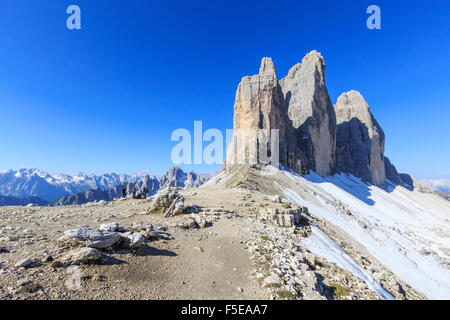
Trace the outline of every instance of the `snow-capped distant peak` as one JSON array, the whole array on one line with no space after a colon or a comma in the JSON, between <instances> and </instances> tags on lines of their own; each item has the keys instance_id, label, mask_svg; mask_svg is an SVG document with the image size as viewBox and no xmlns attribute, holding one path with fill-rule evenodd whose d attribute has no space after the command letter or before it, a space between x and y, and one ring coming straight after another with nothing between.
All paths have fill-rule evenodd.
<instances>
[{"instance_id":1,"label":"snow-capped distant peak","mask_svg":"<svg viewBox=\"0 0 450 320\"><path fill-rule=\"evenodd\" d=\"M421 182L429 187L435 191L444 192L446 192L450 193L450 180L448 179L443 179L431 180L427 179L429 180L422 180Z\"/></svg>"},{"instance_id":2,"label":"snow-capped distant peak","mask_svg":"<svg viewBox=\"0 0 450 320\"><path fill-rule=\"evenodd\" d=\"M435 191L450 193L450 180L448 179L441 179L433 180L428 179L420 181L423 183Z\"/></svg>"}]
</instances>

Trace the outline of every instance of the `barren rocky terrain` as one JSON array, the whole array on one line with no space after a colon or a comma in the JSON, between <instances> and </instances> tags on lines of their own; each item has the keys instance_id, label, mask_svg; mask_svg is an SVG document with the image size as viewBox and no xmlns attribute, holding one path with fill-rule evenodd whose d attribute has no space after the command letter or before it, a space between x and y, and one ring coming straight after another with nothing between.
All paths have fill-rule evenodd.
<instances>
[{"instance_id":1,"label":"barren rocky terrain","mask_svg":"<svg viewBox=\"0 0 450 320\"><path fill-rule=\"evenodd\" d=\"M163 210L154 210L153 199L142 200L128 199L61 207L3 207L0 212L0 299L377 299L381 298L361 278L311 253L299 243L299 238L309 236L311 232L310 221L346 245L345 250L365 268L376 268L385 277L384 286L396 299L422 299L426 298L401 281L369 255L362 255L350 241L346 242L340 231L314 217L305 208L298 208L287 200L260 190L238 186L218 187L215 182L200 188L173 190L184 198L184 213L166 218ZM63 237L66 230L110 227L112 222L117 227L134 231L139 240L127 244L123 235L121 244L97 249L79 242L75 245ZM294 212L296 221L282 220ZM252 179L248 173L240 181ZM272 220L271 212L276 212L277 220Z\"/></svg>"}]
</instances>

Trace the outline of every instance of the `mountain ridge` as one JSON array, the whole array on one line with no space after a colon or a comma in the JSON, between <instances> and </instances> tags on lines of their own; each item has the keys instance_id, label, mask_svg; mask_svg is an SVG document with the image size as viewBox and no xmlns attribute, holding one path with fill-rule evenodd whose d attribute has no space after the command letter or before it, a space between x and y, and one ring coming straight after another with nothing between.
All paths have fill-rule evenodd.
<instances>
[{"instance_id":1,"label":"mountain ridge","mask_svg":"<svg viewBox=\"0 0 450 320\"><path fill-rule=\"evenodd\" d=\"M287 76L278 81L276 69L271 58L266 57L262 58L259 73L252 76L243 77L237 88L234 107L233 138L228 149L224 167L229 171L244 163L248 164L281 165L303 175L313 171L323 177L342 172L353 174L367 182L380 186L388 183L386 179L399 185L411 180L408 175L399 174L394 166L384 154L385 148L385 136L381 127L371 112L368 104L360 93L354 90L341 94L335 105L331 102L325 83L325 61L320 53L314 50L305 55L301 62L291 68ZM273 150L272 141L273 130L279 130L278 149ZM265 154L277 154L278 158L265 159Z\"/></svg>"},{"instance_id":2,"label":"mountain ridge","mask_svg":"<svg viewBox=\"0 0 450 320\"><path fill-rule=\"evenodd\" d=\"M30 169L22 168L18 170L9 170L0 172L0 195L19 198L38 197L46 201L50 201L61 197L65 195L71 194L86 190L95 188L106 189L127 181L135 181L139 179L140 175L133 175L109 173L98 175L93 174L89 175L82 173L75 175L71 175L58 173L53 175L35 168Z\"/></svg>"},{"instance_id":3,"label":"mountain ridge","mask_svg":"<svg viewBox=\"0 0 450 320\"><path fill-rule=\"evenodd\" d=\"M79 205L102 200L109 201L122 197L122 189L125 188L128 195L130 194L132 189L136 188L138 194L143 192L143 188L146 187L148 191L148 196L151 196L155 194L161 189L169 185L184 188L191 188L199 186L209 179L210 175L196 173L192 171L188 172L184 172L181 168L175 166L168 169L167 174L165 174L159 178L147 175L136 181L129 181L104 190L98 189L92 189L65 196L56 201L55 205L59 206L66 205Z\"/></svg>"}]
</instances>

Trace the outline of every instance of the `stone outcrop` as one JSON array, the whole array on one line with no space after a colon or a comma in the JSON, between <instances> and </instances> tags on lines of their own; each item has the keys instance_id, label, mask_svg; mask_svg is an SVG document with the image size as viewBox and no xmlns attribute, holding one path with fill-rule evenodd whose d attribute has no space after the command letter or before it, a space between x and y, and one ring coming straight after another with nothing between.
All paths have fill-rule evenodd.
<instances>
[{"instance_id":1,"label":"stone outcrop","mask_svg":"<svg viewBox=\"0 0 450 320\"><path fill-rule=\"evenodd\" d=\"M308 207L296 207L292 208L290 207L282 208L274 208L266 209L266 213L265 216L268 221L281 227L288 227L299 226L303 224L307 225L307 223L304 216L308 214Z\"/></svg>"},{"instance_id":2,"label":"stone outcrop","mask_svg":"<svg viewBox=\"0 0 450 320\"><path fill-rule=\"evenodd\" d=\"M193 213L191 214L192 218L195 222L200 228L205 228L210 225L209 221L208 221L204 218L197 214Z\"/></svg>"},{"instance_id":3,"label":"stone outcrop","mask_svg":"<svg viewBox=\"0 0 450 320\"><path fill-rule=\"evenodd\" d=\"M120 244L121 247L127 249L136 249L141 247L144 242L146 238L140 234L139 233L131 232L125 232L120 234L121 239Z\"/></svg>"},{"instance_id":4,"label":"stone outcrop","mask_svg":"<svg viewBox=\"0 0 450 320\"><path fill-rule=\"evenodd\" d=\"M61 262L67 264L71 264L75 265L80 264L85 264L94 262L98 261L102 257L102 253L98 250L93 248L87 247L82 247L84 248L74 249L65 253L60 259Z\"/></svg>"},{"instance_id":5,"label":"stone outcrop","mask_svg":"<svg viewBox=\"0 0 450 320\"><path fill-rule=\"evenodd\" d=\"M234 136L227 153L226 165L228 169L241 164L257 164L255 163L278 165L277 161L284 166L300 171L301 165L301 160L295 140L295 134L288 118L283 94L277 79L276 71L271 58L263 58L258 75L243 77L237 89L234 111ZM274 134L273 129L278 130L279 143L277 148L271 142Z\"/></svg>"},{"instance_id":6,"label":"stone outcrop","mask_svg":"<svg viewBox=\"0 0 450 320\"><path fill-rule=\"evenodd\" d=\"M356 91L341 94L335 106L337 125L337 147L336 145L337 169L340 171L350 173L366 181L376 185L381 185L385 183L386 175L384 153L385 136L383 131L376 120L371 113L368 105L361 94Z\"/></svg>"},{"instance_id":7,"label":"stone outcrop","mask_svg":"<svg viewBox=\"0 0 450 320\"><path fill-rule=\"evenodd\" d=\"M57 240L68 245L75 245L80 244L89 247L98 249L102 249L110 247L120 241L121 237L117 232L113 232L102 230L89 228L85 229L73 229L65 231L64 236L63 236Z\"/></svg>"},{"instance_id":8,"label":"stone outcrop","mask_svg":"<svg viewBox=\"0 0 450 320\"><path fill-rule=\"evenodd\" d=\"M148 210L149 213L160 211L164 211L164 216L167 217L178 215L184 211L185 207L184 198L179 192L177 188L167 187L156 194L150 207Z\"/></svg>"},{"instance_id":9,"label":"stone outcrop","mask_svg":"<svg viewBox=\"0 0 450 320\"><path fill-rule=\"evenodd\" d=\"M316 51L312 51L303 58L302 62L297 64L290 69L287 76L279 81L284 97L288 115L296 132L296 136L297 144L306 156L309 168L324 177L332 174L335 165L336 121L334 109L325 84L325 63L321 54Z\"/></svg>"}]
</instances>

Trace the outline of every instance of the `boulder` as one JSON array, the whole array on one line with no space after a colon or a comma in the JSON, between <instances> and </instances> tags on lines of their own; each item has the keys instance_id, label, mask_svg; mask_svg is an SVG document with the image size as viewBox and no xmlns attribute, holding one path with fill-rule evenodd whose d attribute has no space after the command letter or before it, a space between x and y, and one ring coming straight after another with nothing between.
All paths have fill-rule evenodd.
<instances>
[{"instance_id":1,"label":"boulder","mask_svg":"<svg viewBox=\"0 0 450 320\"><path fill-rule=\"evenodd\" d=\"M210 222L209 222L204 218L197 214L192 214L192 217L197 225L201 228L204 228L210 225Z\"/></svg>"},{"instance_id":2,"label":"boulder","mask_svg":"<svg viewBox=\"0 0 450 320\"><path fill-rule=\"evenodd\" d=\"M49 262L53 260L53 258L48 252L44 251L41 255L41 262L45 263Z\"/></svg>"},{"instance_id":3,"label":"boulder","mask_svg":"<svg viewBox=\"0 0 450 320\"><path fill-rule=\"evenodd\" d=\"M120 234L121 240L120 245L122 248L131 249L137 249L142 246L143 242L144 244L145 239L141 234L133 232L128 232Z\"/></svg>"},{"instance_id":4,"label":"boulder","mask_svg":"<svg viewBox=\"0 0 450 320\"><path fill-rule=\"evenodd\" d=\"M28 258L24 258L26 259L23 259L17 262L15 265L16 268L23 267L25 268L31 265L32 264L32 260Z\"/></svg>"},{"instance_id":5,"label":"boulder","mask_svg":"<svg viewBox=\"0 0 450 320\"><path fill-rule=\"evenodd\" d=\"M174 226L175 228L186 229L193 229L198 227L197 222L196 224L195 220L189 220L187 221L175 224Z\"/></svg>"},{"instance_id":6,"label":"boulder","mask_svg":"<svg viewBox=\"0 0 450 320\"><path fill-rule=\"evenodd\" d=\"M165 217L175 216L183 213L183 212L185 208L184 197L180 196L178 196L172 203L165 213Z\"/></svg>"},{"instance_id":7,"label":"boulder","mask_svg":"<svg viewBox=\"0 0 450 320\"><path fill-rule=\"evenodd\" d=\"M31 283L32 283L32 281L28 279L24 278L20 279L17 282L18 285L22 287L27 285Z\"/></svg>"},{"instance_id":8,"label":"boulder","mask_svg":"<svg viewBox=\"0 0 450 320\"><path fill-rule=\"evenodd\" d=\"M139 233L146 238L148 240L157 239L170 240L170 236L169 236L165 233L159 232L155 230L149 230Z\"/></svg>"},{"instance_id":9,"label":"boulder","mask_svg":"<svg viewBox=\"0 0 450 320\"><path fill-rule=\"evenodd\" d=\"M127 230L121 226L116 222L110 222L112 223L108 223L102 224L99 228L99 230L113 232L126 232Z\"/></svg>"},{"instance_id":10,"label":"boulder","mask_svg":"<svg viewBox=\"0 0 450 320\"><path fill-rule=\"evenodd\" d=\"M154 230L154 225L150 223L142 222L133 222L131 226L131 230L137 232L143 232L150 230Z\"/></svg>"},{"instance_id":11,"label":"boulder","mask_svg":"<svg viewBox=\"0 0 450 320\"><path fill-rule=\"evenodd\" d=\"M100 249L110 247L115 244L119 241L121 237L119 233L89 228L85 229L75 229L67 230L63 236L59 240L59 241L69 245L74 245L81 244L88 247Z\"/></svg>"},{"instance_id":12,"label":"boulder","mask_svg":"<svg viewBox=\"0 0 450 320\"><path fill-rule=\"evenodd\" d=\"M115 222L110 222L112 223L108 223L102 224L99 228L99 230L107 231L111 232L115 232L118 231L119 227L120 227L119 223Z\"/></svg>"},{"instance_id":13,"label":"boulder","mask_svg":"<svg viewBox=\"0 0 450 320\"><path fill-rule=\"evenodd\" d=\"M148 211L149 213L153 212L164 211L165 218L176 215L181 214L185 208L184 202L184 198L179 192L177 188L167 187L156 194Z\"/></svg>"},{"instance_id":14,"label":"boulder","mask_svg":"<svg viewBox=\"0 0 450 320\"><path fill-rule=\"evenodd\" d=\"M150 223L142 222L134 222L131 227L132 230L138 233L148 240L157 239L162 239L167 240L171 238L166 234L155 230L156 226ZM164 227L160 226L159 225L159 230L165 229Z\"/></svg>"},{"instance_id":15,"label":"boulder","mask_svg":"<svg viewBox=\"0 0 450 320\"><path fill-rule=\"evenodd\" d=\"M67 252L61 257L59 261L66 264L76 264L74 265L90 263L98 261L102 256L102 252L97 249L87 247L71 250Z\"/></svg>"}]
</instances>

